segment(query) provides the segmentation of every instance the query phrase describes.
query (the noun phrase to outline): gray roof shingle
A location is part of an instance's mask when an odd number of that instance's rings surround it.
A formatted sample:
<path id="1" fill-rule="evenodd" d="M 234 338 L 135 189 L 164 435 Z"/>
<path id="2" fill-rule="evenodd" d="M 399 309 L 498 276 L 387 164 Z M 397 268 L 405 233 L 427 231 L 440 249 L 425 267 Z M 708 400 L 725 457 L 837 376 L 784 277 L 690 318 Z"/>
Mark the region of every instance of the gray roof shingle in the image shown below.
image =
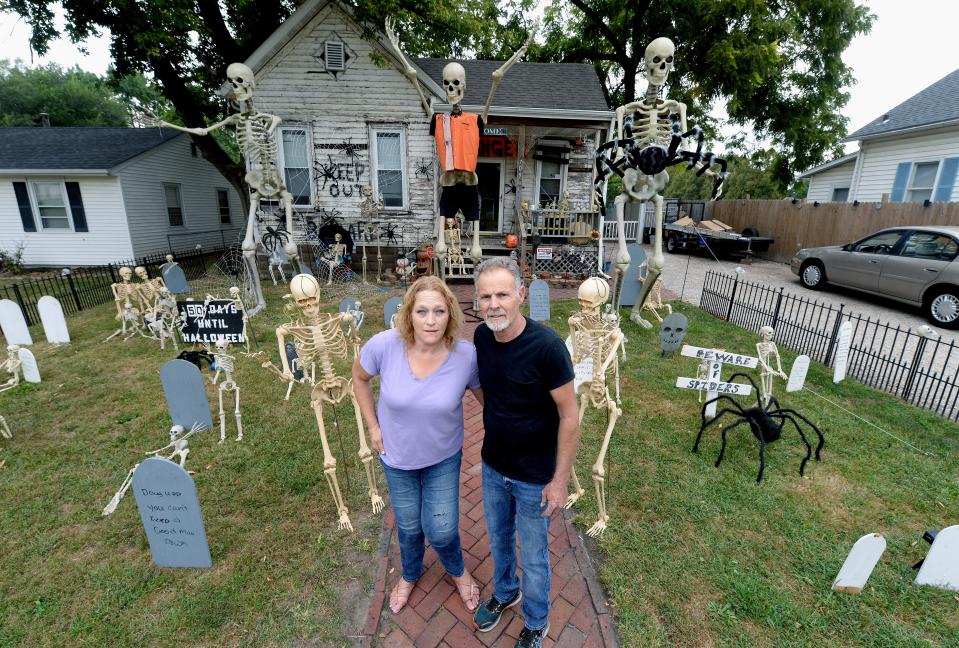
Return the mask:
<path id="1" fill-rule="evenodd" d="M 174 129 L 94 127 L 0 127 L 0 169 L 109 169 L 133 157 L 182 134 Z"/>
<path id="2" fill-rule="evenodd" d="M 854 140 L 915 127 L 926 126 L 959 119 L 959 70 L 956 70 L 923 90 L 848 136 L 846 140 Z"/>
<path id="3" fill-rule="evenodd" d="M 588 64 L 568 63 L 542 63 L 518 62 L 506 73 L 494 96 L 494 105 L 504 107 L 605 111 L 609 110 L 599 79 L 594 68 Z M 466 94 L 463 104 L 484 105 L 491 86 L 491 75 L 504 61 L 462 60 L 458 61 L 466 70 Z M 442 68 L 455 60 L 445 59 L 421 58 L 415 60 L 416 64 L 438 84 L 442 86 Z"/>

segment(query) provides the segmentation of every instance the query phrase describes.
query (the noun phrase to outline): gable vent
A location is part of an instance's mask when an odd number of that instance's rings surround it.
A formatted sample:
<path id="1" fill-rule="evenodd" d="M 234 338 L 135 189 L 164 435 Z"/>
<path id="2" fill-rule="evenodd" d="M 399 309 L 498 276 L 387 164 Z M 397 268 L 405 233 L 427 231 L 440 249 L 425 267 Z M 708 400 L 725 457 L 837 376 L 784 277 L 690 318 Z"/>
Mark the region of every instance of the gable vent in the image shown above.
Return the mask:
<path id="1" fill-rule="evenodd" d="M 325 57 L 326 69 L 329 71 L 341 71 L 345 70 L 345 54 L 343 41 L 327 41 L 325 44 Z"/>

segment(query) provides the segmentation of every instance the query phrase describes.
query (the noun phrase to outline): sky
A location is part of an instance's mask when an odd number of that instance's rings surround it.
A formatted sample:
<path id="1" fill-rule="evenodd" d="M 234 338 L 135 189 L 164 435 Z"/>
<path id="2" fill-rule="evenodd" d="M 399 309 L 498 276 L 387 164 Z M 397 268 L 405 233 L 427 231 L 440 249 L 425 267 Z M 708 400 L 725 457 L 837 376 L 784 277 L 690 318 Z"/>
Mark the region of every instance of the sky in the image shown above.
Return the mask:
<path id="1" fill-rule="evenodd" d="M 848 128 L 851 133 L 959 67 L 959 59 L 954 48 L 959 24 L 959 0 L 865 0 L 864 4 L 877 16 L 870 34 L 857 37 L 843 55 L 844 62 L 852 68 L 856 84 L 846 89 L 852 96 L 842 113 L 849 118 Z M 0 13 L 0 57 L 8 59 L 22 59 L 28 66 L 54 62 L 67 66 L 77 64 L 82 68 L 98 74 L 104 74 L 110 61 L 107 38 L 100 37 L 85 44 L 88 53 L 82 53 L 65 39 L 53 43 L 50 52 L 44 57 L 31 56 L 28 44 L 30 29 L 16 15 Z"/>

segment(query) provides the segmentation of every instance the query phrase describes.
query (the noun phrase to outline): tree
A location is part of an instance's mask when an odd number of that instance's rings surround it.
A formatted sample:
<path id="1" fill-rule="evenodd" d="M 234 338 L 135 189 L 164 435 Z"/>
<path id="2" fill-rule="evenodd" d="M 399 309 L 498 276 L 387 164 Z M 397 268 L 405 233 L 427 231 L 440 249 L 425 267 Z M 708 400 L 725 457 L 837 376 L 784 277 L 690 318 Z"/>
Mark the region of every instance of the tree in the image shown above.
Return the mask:
<path id="1" fill-rule="evenodd" d="M 35 68 L 26 68 L 18 61 L 12 64 L 7 61 L 0 61 L 0 126 L 39 126 L 41 122 L 40 113 L 48 113 L 51 126 L 128 126 L 127 108 L 113 93 L 104 80 L 92 73 L 83 71 L 79 68 L 65 69 L 55 63 Z"/>
<path id="2" fill-rule="evenodd" d="M 857 34 L 868 33 L 874 18 L 864 6 L 857 6 L 854 0 L 662 0 L 553 0 L 546 12 L 546 40 L 533 54 L 541 60 L 592 63 L 607 84 L 607 97 L 613 107 L 635 100 L 646 45 L 657 36 L 669 36 L 676 45 L 676 67 L 669 79 L 668 96 L 688 104 L 690 124 L 711 127 L 707 114 L 714 103 L 724 100 L 731 123 L 752 126 L 757 136 L 769 139 L 778 155 L 772 162 L 773 176 L 783 189 L 791 184 L 795 174 L 840 153 L 840 143 L 846 132 L 846 119 L 838 113 L 849 98 L 841 89 L 853 81 L 850 68 L 844 64 L 840 56 Z"/>
<path id="3" fill-rule="evenodd" d="M 730 155 L 726 158 L 730 174 L 724 183 L 722 197 L 729 199 L 777 199 L 786 197 L 789 193 L 782 189 L 772 172 L 773 165 L 769 162 L 775 159 L 776 153 L 765 149 L 749 156 Z M 682 164 L 669 168 L 670 180 L 663 192 L 664 197 L 686 200 L 706 200 L 710 198 L 714 181 L 706 175 L 697 176 L 695 169 L 689 171 Z"/>

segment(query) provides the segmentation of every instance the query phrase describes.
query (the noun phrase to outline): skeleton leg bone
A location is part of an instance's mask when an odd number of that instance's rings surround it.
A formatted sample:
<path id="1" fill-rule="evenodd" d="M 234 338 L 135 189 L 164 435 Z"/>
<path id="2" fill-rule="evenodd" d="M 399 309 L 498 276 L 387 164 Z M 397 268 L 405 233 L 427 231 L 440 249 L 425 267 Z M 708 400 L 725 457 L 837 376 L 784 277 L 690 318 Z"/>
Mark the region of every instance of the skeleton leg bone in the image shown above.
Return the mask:
<path id="1" fill-rule="evenodd" d="M 341 530 L 345 529 L 352 532 L 353 528 L 349 516 L 349 512 L 343 501 L 336 475 L 336 461 L 330 450 L 323 419 L 322 398 L 322 389 L 318 386 L 314 389 L 311 404 L 314 411 L 319 431 L 324 458 L 324 474 L 328 483 L 338 514 L 337 529 Z"/>
<path id="2" fill-rule="evenodd" d="M 573 492 L 568 497 L 565 508 L 570 509 L 585 492 L 576 474 L 574 465 L 572 469 Z M 579 423 L 581 428 L 588 401 L 588 389 L 583 391 L 580 397 L 579 416 Z"/>
<path id="3" fill-rule="evenodd" d="M 609 519 L 607 512 L 605 495 L 605 471 L 603 466 L 614 427 L 622 412 L 607 392 L 606 399 L 606 406 L 610 414 L 610 418 L 599 455 L 592 468 L 593 478 L 597 495 L 598 517 L 597 521 L 586 533 L 591 537 L 600 536 L 606 530 Z"/>
<path id="4" fill-rule="evenodd" d="M 643 283 L 638 297 L 630 313 L 630 320 L 640 325 L 645 321 L 641 315 L 641 311 L 665 265 L 665 258 L 662 247 L 663 218 L 663 197 L 657 193 L 654 197 L 655 213 L 655 242 L 653 254 L 649 261 L 649 271 L 646 279 Z"/>
<path id="5" fill-rule="evenodd" d="M 5 420 L 3 416 L 0 416 L 0 436 L 3 436 L 3 438 L 10 439 L 12 438 L 12 433 Z"/>
<path id="6" fill-rule="evenodd" d="M 113 513 L 116 509 L 119 503 L 132 484 L 132 478 L 135 471 L 139 464 L 138 462 L 128 473 L 120 488 L 113 496 L 110 501 L 103 510 L 101 514 L 103 516 L 107 516 Z"/>
<path id="7" fill-rule="evenodd" d="M 240 388 L 234 384 L 235 398 L 235 417 L 238 435 L 237 436 L 236 441 L 241 441 L 243 438 L 243 430 L 241 421 L 240 402 Z"/>

